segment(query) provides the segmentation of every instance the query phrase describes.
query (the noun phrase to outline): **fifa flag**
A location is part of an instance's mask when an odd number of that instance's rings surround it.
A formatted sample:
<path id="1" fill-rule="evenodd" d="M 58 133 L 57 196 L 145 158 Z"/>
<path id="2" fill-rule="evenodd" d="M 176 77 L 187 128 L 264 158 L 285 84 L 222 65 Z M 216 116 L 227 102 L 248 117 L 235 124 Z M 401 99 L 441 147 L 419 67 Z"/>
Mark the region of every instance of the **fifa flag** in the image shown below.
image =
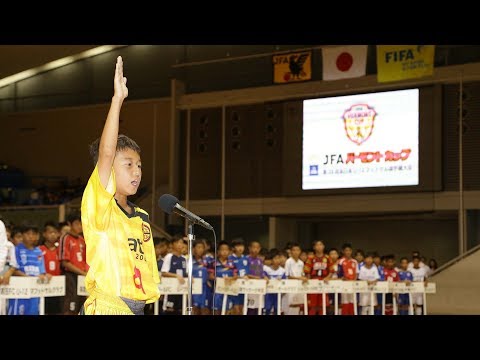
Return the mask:
<path id="1" fill-rule="evenodd" d="M 352 46 L 347 46 L 327 48 L 322 48 L 323 62 L 323 80 L 332 80 L 361 77 L 366 75 L 367 45 L 356 45 Z"/>
<path id="2" fill-rule="evenodd" d="M 293 53 L 278 55 L 274 55 L 272 59 L 274 71 L 274 83 L 286 83 L 310 80 L 312 76 L 311 63 L 312 51 L 306 51 L 304 52 Z"/>
<path id="3" fill-rule="evenodd" d="M 434 57 L 435 45 L 377 45 L 377 78 L 378 82 L 385 82 L 396 81 L 433 75 L 434 65 Z"/>

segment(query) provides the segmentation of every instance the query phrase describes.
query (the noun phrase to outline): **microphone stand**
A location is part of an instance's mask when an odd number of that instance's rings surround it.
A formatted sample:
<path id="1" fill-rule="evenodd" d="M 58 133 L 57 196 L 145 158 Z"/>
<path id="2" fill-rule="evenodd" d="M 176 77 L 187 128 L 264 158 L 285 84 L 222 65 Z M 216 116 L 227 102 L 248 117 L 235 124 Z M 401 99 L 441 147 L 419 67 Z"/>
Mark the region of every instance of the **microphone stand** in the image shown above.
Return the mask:
<path id="1" fill-rule="evenodd" d="M 193 246 L 193 242 L 195 238 L 193 228 L 194 224 L 189 221 L 188 226 L 188 255 L 187 272 L 188 278 L 187 282 L 188 286 L 187 307 L 187 315 L 192 315 L 192 309 L 193 311 L 192 304 L 193 306 L 192 300 L 193 284 L 192 280 L 193 274 L 193 255 L 192 250 Z"/>

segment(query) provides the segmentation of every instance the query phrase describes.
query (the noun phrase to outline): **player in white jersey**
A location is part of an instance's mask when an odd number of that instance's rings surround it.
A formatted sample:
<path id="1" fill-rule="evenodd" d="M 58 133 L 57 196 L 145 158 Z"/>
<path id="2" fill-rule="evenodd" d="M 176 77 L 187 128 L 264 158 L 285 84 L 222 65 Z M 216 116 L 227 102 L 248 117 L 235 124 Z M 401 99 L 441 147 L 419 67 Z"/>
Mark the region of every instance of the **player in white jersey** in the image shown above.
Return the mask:
<path id="1" fill-rule="evenodd" d="M 377 266 L 373 264 L 373 254 L 370 253 L 365 256 L 364 261 L 364 266 L 361 267 L 359 271 L 358 279 L 361 280 L 367 281 L 369 285 L 375 284 L 380 278 Z M 371 305 L 372 297 L 370 293 L 360 293 L 359 305 L 361 308 L 361 315 L 366 315 L 370 314 Z M 376 296 L 373 296 L 373 306 L 377 306 L 377 301 Z"/>
<path id="2" fill-rule="evenodd" d="M 14 244 L 8 240 L 7 235 L 6 228 L 3 222 L 0 219 L 0 285 L 8 285 L 10 278 L 18 267 L 16 259 L 15 248 Z M 4 298 L 0 298 L 0 315 L 6 315 L 6 302 Z"/>
<path id="3" fill-rule="evenodd" d="M 291 257 L 286 261 L 285 267 L 286 277 L 289 279 L 293 279 L 305 281 L 308 281 L 304 273 L 304 262 L 299 258 L 302 251 L 299 244 L 295 243 L 291 245 L 290 252 Z M 285 299 L 283 306 L 284 312 L 287 315 L 299 315 L 300 310 L 304 303 L 304 296 L 301 294 L 286 294 Z"/>
<path id="4" fill-rule="evenodd" d="M 413 282 L 425 282 L 427 278 L 427 268 L 424 266 L 420 266 L 420 261 L 421 263 L 420 257 L 414 255 L 413 260 L 413 267 L 409 269 L 413 277 Z M 412 293 L 412 302 L 414 306 L 416 315 L 421 315 L 423 308 L 423 293 Z"/>

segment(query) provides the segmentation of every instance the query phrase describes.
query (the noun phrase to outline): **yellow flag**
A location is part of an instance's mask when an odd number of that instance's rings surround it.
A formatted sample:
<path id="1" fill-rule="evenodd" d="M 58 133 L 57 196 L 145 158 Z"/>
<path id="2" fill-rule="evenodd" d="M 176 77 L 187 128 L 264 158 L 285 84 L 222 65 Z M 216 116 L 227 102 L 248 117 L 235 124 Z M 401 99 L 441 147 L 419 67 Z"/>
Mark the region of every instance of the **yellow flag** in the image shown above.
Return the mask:
<path id="1" fill-rule="evenodd" d="M 307 52 L 292 53 L 273 56 L 274 76 L 274 83 L 286 83 L 310 80 L 312 75 L 311 70 L 311 63 L 312 51 L 305 51 Z"/>
<path id="2" fill-rule="evenodd" d="M 434 63 L 434 57 L 435 45 L 377 45 L 377 78 L 378 82 L 385 82 L 396 81 L 433 75 Z"/>

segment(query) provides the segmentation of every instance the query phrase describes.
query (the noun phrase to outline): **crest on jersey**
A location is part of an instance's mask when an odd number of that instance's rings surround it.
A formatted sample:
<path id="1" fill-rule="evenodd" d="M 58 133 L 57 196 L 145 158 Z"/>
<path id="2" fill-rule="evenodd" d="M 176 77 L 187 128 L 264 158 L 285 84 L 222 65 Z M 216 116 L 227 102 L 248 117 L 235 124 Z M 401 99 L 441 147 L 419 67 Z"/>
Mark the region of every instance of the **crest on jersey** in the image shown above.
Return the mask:
<path id="1" fill-rule="evenodd" d="M 145 223 L 142 223 L 143 238 L 144 242 L 146 242 L 150 240 L 151 236 L 151 231 L 149 225 Z"/>
<path id="2" fill-rule="evenodd" d="M 25 253 L 21 253 L 20 255 L 20 259 L 22 263 L 22 264 L 26 264 L 27 262 L 27 255 Z"/>

